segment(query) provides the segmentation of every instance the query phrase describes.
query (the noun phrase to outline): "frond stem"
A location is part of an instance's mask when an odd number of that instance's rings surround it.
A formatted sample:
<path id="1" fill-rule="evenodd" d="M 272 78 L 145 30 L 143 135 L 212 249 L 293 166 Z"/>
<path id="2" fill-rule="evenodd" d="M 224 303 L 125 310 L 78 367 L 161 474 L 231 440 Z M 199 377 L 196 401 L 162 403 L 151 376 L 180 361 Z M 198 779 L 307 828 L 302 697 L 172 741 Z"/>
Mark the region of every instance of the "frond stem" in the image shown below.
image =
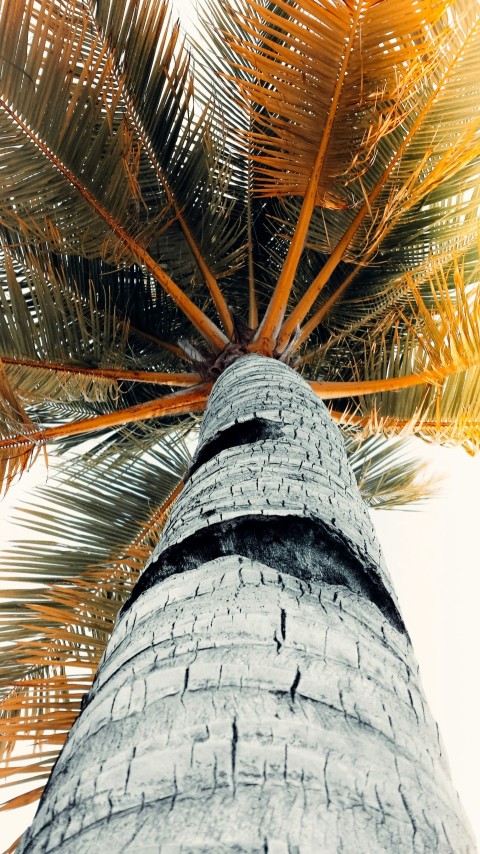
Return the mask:
<path id="1" fill-rule="evenodd" d="M 100 379 L 123 380 L 131 382 L 140 382 L 150 384 L 157 384 L 170 386 L 189 387 L 196 385 L 202 380 L 198 374 L 190 373 L 175 373 L 148 371 L 125 370 L 121 369 L 93 368 L 66 365 L 59 363 L 37 360 L 13 358 L 0 356 L 0 363 L 28 367 L 69 374 L 87 376 Z"/>
<path id="2" fill-rule="evenodd" d="M 163 524 L 173 504 L 181 492 L 184 486 L 184 480 L 181 480 L 177 485 L 169 496 L 161 506 L 143 527 L 132 543 L 128 547 L 121 557 L 116 559 L 116 563 L 119 564 L 128 558 L 128 550 L 132 550 L 143 543 L 153 529 Z M 114 566 L 109 566 L 109 573 L 117 568 Z"/>
<path id="3" fill-rule="evenodd" d="M 333 382 L 309 381 L 309 385 L 318 397 L 322 399 L 334 399 L 400 390 L 423 384 L 438 384 L 438 377 L 433 371 L 425 371 L 421 373 L 381 379 L 347 382 Z"/>
<path id="4" fill-rule="evenodd" d="M 437 429 L 455 426 L 455 419 L 447 420 L 426 420 L 419 417 L 416 421 L 415 418 L 405 419 L 393 417 L 383 417 L 379 423 L 379 427 L 396 430 L 399 435 L 404 429 L 410 426 L 419 429 L 426 428 Z M 363 428 L 368 427 L 371 423 L 371 416 L 358 416 L 347 411 L 329 410 L 330 415 L 335 422 L 343 425 Z M 480 421 L 470 420 L 462 421 L 462 427 L 474 430 L 480 430 Z M 381 432 L 380 428 L 377 432 Z"/>
<path id="5" fill-rule="evenodd" d="M 247 173 L 248 177 L 246 206 L 247 222 L 248 269 L 249 297 L 249 311 L 248 322 L 251 329 L 256 329 L 258 326 L 258 307 L 255 284 L 255 276 L 253 256 L 252 212 L 252 202 L 253 184 L 252 165 L 250 151 L 247 157 Z M 249 111 L 249 115 L 250 129 L 252 126 L 252 110 L 250 104 Z"/>
<path id="6" fill-rule="evenodd" d="M 182 360 L 186 361 L 186 355 L 182 349 L 178 346 L 162 340 L 157 337 L 146 332 L 131 324 L 129 320 L 121 320 L 122 324 L 128 327 L 129 331 L 155 344 L 162 349 L 166 349 L 176 355 Z"/>
<path id="7" fill-rule="evenodd" d="M 202 411 L 205 407 L 213 383 L 204 383 L 193 388 L 183 391 L 171 393 L 161 398 L 100 416 L 84 419 L 71 423 L 19 435 L 0 440 L 0 448 L 30 446 L 37 444 L 45 444 L 55 439 L 95 432 L 100 429 L 124 425 L 162 416 L 171 416 L 189 413 L 193 411 Z"/>
<path id="8" fill-rule="evenodd" d="M 124 101 L 128 113 L 160 182 L 163 187 L 169 204 L 173 207 L 177 220 L 191 250 L 200 271 L 203 276 L 227 335 L 230 340 L 233 334 L 233 322 L 227 305 L 217 281 L 207 264 L 182 214 L 166 176 L 155 154 L 150 141 L 139 118 L 132 99 L 125 89 L 124 77 L 119 70 L 114 59 L 112 64 L 118 87 L 123 87 Z M 87 5 L 92 23 L 101 39 L 106 39 L 101 31 L 91 3 Z M 115 56 L 115 52 L 109 44 L 108 49 L 111 56 Z"/>

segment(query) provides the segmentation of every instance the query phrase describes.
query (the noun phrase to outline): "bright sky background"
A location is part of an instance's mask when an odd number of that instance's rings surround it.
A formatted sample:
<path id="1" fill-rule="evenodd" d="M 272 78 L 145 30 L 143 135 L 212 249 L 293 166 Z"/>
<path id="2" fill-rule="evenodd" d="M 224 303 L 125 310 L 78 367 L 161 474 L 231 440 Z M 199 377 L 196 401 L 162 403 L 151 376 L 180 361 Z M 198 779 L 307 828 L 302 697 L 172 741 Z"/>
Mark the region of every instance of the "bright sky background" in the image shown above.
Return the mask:
<path id="1" fill-rule="evenodd" d="M 376 511 L 373 516 L 422 673 L 423 683 L 432 712 L 438 722 L 450 761 L 453 779 L 477 836 L 480 841 L 480 787 L 478 781 L 480 758 L 479 702 L 480 570 L 479 544 L 480 534 L 480 455 L 473 459 L 460 449 L 449 449 L 427 446 L 422 443 L 420 447 L 438 473 L 444 472 L 446 477 L 440 496 L 418 511 Z M 23 815 L 0 814 L 0 849 L 13 841 L 30 821 L 34 808 L 22 810 Z M 12 533 L 5 521 L 9 508 L 18 500 L 19 490 L 13 490 L 6 500 L 0 503 L 0 539 L 3 543 Z M 185 26 L 193 12 L 194 3 L 190 0 L 174 0 Z M 27 481 L 44 480 L 45 476 L 38 467 L 27 477 Z"/>
<path id="2" fill-rule="evenodd" d="M 480 738 L 478 722 L 480 694 L 479 679 L 479 649 L 480 625 L 478 605 L 480 598 L 480 564 L 479 551 L 480 529 L 480 455 L 472 459 L 460 448 L 431 447 L 418 443 L 431 463 L 433 472 L 446 474 L 440 495 L 417 511 L 375 511 L 373 517 L 420 667 L 423 685 L 434 717 L 437 721 L 450 763 L 454 784 L 480 842 L 480 790 L 478 772 L 480 764 Z"/>

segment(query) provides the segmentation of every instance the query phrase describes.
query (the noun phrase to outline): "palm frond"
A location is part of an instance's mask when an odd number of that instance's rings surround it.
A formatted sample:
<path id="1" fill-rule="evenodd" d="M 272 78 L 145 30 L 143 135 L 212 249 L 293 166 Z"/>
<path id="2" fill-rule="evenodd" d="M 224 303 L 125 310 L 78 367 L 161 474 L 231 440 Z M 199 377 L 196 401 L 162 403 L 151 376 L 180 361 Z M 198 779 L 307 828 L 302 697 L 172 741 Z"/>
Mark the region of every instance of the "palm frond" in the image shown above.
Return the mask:
<path id="1" fill-rule="evenodd" d="M 364 436 L 377 435 L 392 437 L 417 435 L 430 443 L 462 447 L 472 456 L 480 450 L 480 419 L 477 405 L 468 406 L 459 413 L 458 399 L 461 394 L 466 398 L 470 394 L 478 395 L 478 376 L 473 377 L 462 377 L 458 383 L 449 383 L 448 393 L 441 398 L 430 393 L 419 394 L 412 391 L 397 393 L 390 399 L 386 393 L 372 401 L 362 403 L 360 409 L 331 410 L 332 417 L 340 425 L 347 425 L 362 430 Z"/>
<path id="2" fill-rule="evenodd" d="M 7 244 L 3 249 L 2 268 L 5 276 L 0 288 L 1 313 L 0 320 L 0 355 L 6 358 L 23 357 L 41 361 L 57 361 L 65 366 L 105 367 L 126 365 L 128 330 L 115 314 L 115 310 L 100 311 L 97 296 L 91 282 L 86 297 L 82 298 L 74 281 L 68 281 L 61 269 L 56 268 L 47 260 L 42 262 L 38 254 L 27 250 L 14 256 Z M 31 367 L 30 371 L 7 367 L 10 379 L 26 404 L 32 405 L 44 400 L 82 400 L 99 402 L 119 399 L 119 384 L 110 378 L 91 375 L 69 375 L 67 369 L 62 377 L 56 372 L 42 372 Z"/>
<path id="3" fill-rule="evenodd" d="M 432 258 L 427 272 L 427 264 L 418 283 L 408 274 L 404 274 L 403 301 L 394 310 L 390 307 L 378 321 L 378 312 L 369 326 L 365 321 L 355 331 L 352 325 L 337 337 L 333 336 L 317 350 L 315 368 L 327 382 L 312 383 L 322 397 L 340 398 L 345 413 L 354 411 L 352 423 L 363 426 L 365 434 L 384 432 L 388 435 L 415 433 L 425 438 L 464 446 L 471 452 L 478 448 L 480 436 L 479 382 L 480 376 L 479 299 L 479 261 L 467 254 L 453 259 Z M 352 405 L 352 394 L 357 402 Z"/>
<path id="4" fill-rule="evenodd" d="M 373 509 L 417 508 L 426 500 L 435 494 L 438 486 L 439 480 L 433 476 L 428 476 L 426 463 L 414 454 L 415 446 L 413 440 L 397 439 L 388 439 L 382 436 L 370 436 L 362 438 L 346 430 L 346 448 L 350 464 L 355 475 L 363 500 Z"/>
<path id="5" fill-rule="evenodd" d="M 217 305 L 222 296 L 216 290 L 215 277 L 223 277 L 235 267 L 237 253 L 242 245 L 237 235 L 225 227 L 233 201 L 229 161 L 225 148 L 222 127 L 206 104 L 199 115 L 195 110 L 189 53 L 176 43 L 180 41 L 178 24 L 174 26 L 171 40 L 165 51 L 165 62 L 158 62 L 165 41 L 169 14 L 167 4 L 149 2 L 140 4 L 134 0 L 119 3 L 103 0 L 92 13 L 93 4 L 89 4 L 92 21 L 107 40 L 115 71 L 125 88 L 125 108 L 144 149 L 145 173 L 139 172 L 139 185 L 152 188 L 152 171 L 175 220 L 177 232 L 183 234 L 183 251 L 171 254 L 171 263 L 178 265 L 179 256 L 188 254 L 199 267 Z M 165 242 L 172 240 L 172 247 L 180 245 L 174 230 Z M 173 74 L 169 66 L 178 55 Z M 231 333 L 229 313 L 224 318 Z M 189 275 L 193 274 L 190 261 Z"/>
<path id="6" fill-rule="evenodd" d="M 5 224 L 34 240 L 47 240 L 54 248 L 92 257 L 100 255 L 117 263 L 133 260 L 144 265 L 202 333 L 218 349 L 227 342 L 223 335 L 175 282 L 148 249 L 154 235 L 159 233 L 173 219 L 169 202 L 153 189 L 159 182 L 151 174 L 145 198 L 138 179 L 141 170 L 142 144 L 128 108 L 129 98 L 106 36 L 102 32 L 90 5 L 71 1 L 65 7 L 6 4 L 0 9 L 0 27 L 10 35 L 0 62 L 2 93 L 0 97 L 0 128 L 3 134 L 2 165 L 9 178 L 2 186 L 1 205 Z M 176 141 L 182 151 L 190 153 L 189 125 L 184 90 L 189 93 L 187 52 L 175 50 L 178 33 L 170 30 L 165 4 L 148 3 L 150 18 L 155 17 L 154 37 L 157 45 L 149 61 L 157 67 L 156 83 L 161 83 L 162 97 L 158 103 L 169 145 L 165 143 L 163 154 L 171 160 Z M 131 28 L 134 37 L 137 25 L 143 37 L 137 47 L 144 48 L 152 33 L 143 29 L 144 21 L 135 14 Z M 126 1 L 114 8 L 133 6 Z M 16 200 L 14 207 L 7 202 L 14 195 Z"/>
<path id="7" fill-rule="evenodd" d="M 0 458 L 8 459 L 15 454 L 32 454 L 34 447 L 40 447 L 49 442 L 67 437 L 83 437 L 88 434 L 154 418 L 167 417 L 174 418 L 178 416 L 204 410 L 213 383 L 202 383 L 202 384 L 140 404 L 122 409 L 114 410 L 107 413 L 77 420 L 55 426 L 38 429 L 37 425 L 14 434 L 0 440 Z"/>
<path id="8" fill-rule="evenodd" d="M 24 783 L 29 780 L 35 784 L 34 798 L 39 796 L 38 783 L 46 779 L 89 688 L 119 607 L 125 601 L 159 536 L 168 513 L 169 502 L 191 459 L 180 434 L 172 433 L 146 455 L 140 454 L 126 463 L 118 451 L 93 468 L 83 462 L 73 461 L 60 472 L 55 472 L 52 486 L 37 488 L 33 504 L 22 507 L 23 524 L 38 536 L 16 544 L 0 561 L 3 584 L 15 582 L 12 589 L 3 589 L 0 601 L 1 625 L 0 678 L 0 744 L 6 762 L 7 782 Z M 7 760 L 15 744 L 30 742 L 33 737 L 39 752 Z"/>
<path id="9" fill-rule="evenodd" d="M 375 294 L 374 289 L 368 294 L 340 303 L 336 310 L 337 317 L 328 319 L 329 337 L 325 343 L 305 354 L 301 361 L 328 371 L 329 358 L 337 364 L 340 352 L 346 343 L 351 352 L 357 342 L 372 361 L 392 336 L 394 327 L 397 341 L 402 342 L 400 349 L 407 350 L 416 347 L 416 357 L 407 359 L 418 373 L 437 370 L 439 379 L 449 371 L 474 365 L 478 361 L 477 306 L 480 275 L 478 224 L 475 227 L 464 242 L 467 248 L 456 252 L 449 248 L 446 252 L 438 254 L 431 252 L 418 266 L 391 278 L 388 287 Z M 357 377 L 363 372 L 357 369 Z M 370 367 L 369 376 L 374 376 Z M 378 369 L 375 376 L 381 377 Z M 391 370 L 386 376 L 392 376 Z"/>
<path id="10" fill-rule="evenodd" d="M 256 111 L 251 102 L 243 97 L 241 89 L 242 80 L 254 81 L 255 69 L 246 62 L 241 69 L 235 61 L 237 57 L 231 38 L 225 38 L 226 33 L 233 35 L 234 40 L 249 39 L 255 44 L 259 43 L 254 34 L 246 34 L 234 11 L 240 4 L 222 3 L 206 0 L 199 12 L 202 25 L 202 37 L 192 39 L 192 49 L 196 58 L 195 77 L 197 84 L 197 94 L 203 104 L 208 104 L 214 98 L 215 112 L 221 125 L 225 145 L 228 151 L 232 180 L 230 191 L 235 197 L 235 206 L 231 212 L 243 241 L 239 257 L 241 265 L 228 279 L 229 304 L 234 307 L 236 314 L 246 319 L 253 330 L 257 327 L 259 317 L 267 308 L 271 291 L 275 285 L 287 248 L 285 241 L 278 241 L 271 219 L 275 206 L 275 200 L 259 196 L 255 191 L 255 174 L 251 158 L 252 146 L 247 134 L 254 128 Z"/>
<path id="11" fill-rule="evenodd" d="M 117 412 L 124 407 L 152 414 L 151 393 L 141 393 L 155 377 L 156 371 L 135 372 L 127 369 L 153 360 L 129 337 L 129 326 L 119 319 L 108 295 L 104 295 L 101 305 L 91 279 L 82 282 L 84 294 L 80 292 L 74 281 L 66 276 L 62 266 L 37 251 L 29 251 L 5 245 L 3 255 L 5 277 L 1 284 L 0 298 L 3 311 L 0 316 L 0 356 L 4 356 L 0 400 L 4 410 L 2 439 L 6 442 L 1 451 L 4 478 L 7 484 L 27 467 L 43 441 L 41 428 L 52 429 L 62 436 L 60 425 L 67 425 L 66 436 L 84 437 L 71 422 L 87 422 L 103 432 L 107 445 L 113 441 L 112 427 L 126 422 Z M 193 385 L 201 379 L 194 374 L 182 375 L 169 371 L 158 376 L 167 386 L 178 382 Z M 156 365 L 165 363 L 164 351 L 156 352 Z"/>
<path id="12" fill-rule="evenodd" d="M 300 5 L 290 0 L 273 3 L 243 0 L 237 11 L 229 12 L 237 24 L 236 31 L 225 34 L 240 70 L 248 73 L 236 80 L 243 95 L 255 105 L 256 129 L 251 132 L 257 176 L 256 191 L 266 195 L 305 196 L 318 151 L 324 150 L 315 197 L 316 204 L 336 210 L 351 206 L 352 199 L 341 178 L 360 159 L 403 119 L 398 93 L 404 82 L 406 66 L 410 86 L 424 74 L 425 60 L 429 53 L 428 33 L 438 18 L 441 8 L 427 3 L 383 3 L 363 2 L 330 4 L 315 0 Z M 397 106 L 395 119 L 387 107 L 392 100 Z M 384 48 L 387 32 L 390 46 L 388 52 Z M 382 79 L 382 90 L 374 84 Z M 248 74 L 254 68 L 255 78 Z"/>
<path id="13" fill-rule="evenodd" d="M 59 276 L 69 282 L 70 288 L 74 284 L 83 300 L 90 300 L 93 285 L 97 310 L 109 315 L 110 323 L 115 321 L 124 327 L 129 334 L 129 344 L 124 365 L 141 365 L 161 370 L 181 370 L 181 355 L 176 344 L 179 338 L 189 336 L 191 329 L 190 324 L 156 281 L 138 265 L 123 266 L 112 266 L 99 259 L 86 259 L 78 256 L 63 254 L 52 254 L 51 265 Z"/>
<path id="14" fill-rule="evenodd" d="M 376 141 L 369 155 L 368 162 L 355 178 L 355 163 L 347 184 L 357 200 L 346 212 L 338 211 L 318 215 L 316 223 L 317 232 L 325 237 L 317 245 L 329 254 L 320 271 L 284 324 L 279 340 L 279 346 L 286 342 L 297 324 L 302 321 L 340 263 L 347 261 L 360 269 L 372 259 L 386 237 L 402 219 L 405 227 L 409 210 L 417 212 L 423 199 L 437 192 L 447 199 L 459 176 L 470 169 L 471 179 L 478 183 L 478 156 L 480 152 L 480 92 L 476 65 L 480 36 L 480 11 L 476 3 L 459 3 L 449 10 L 452 20 L 447 16 L 439 25 L 426 25 L 425 36 L 433 51 L 427 67 L 406 87 L 399 101 L 405 100 L 405 115 L 393 129 Z M 448 241 L 448 223 L 440 206 L 432 211 L 426 202 L 427 221 L 433 213 L 443 223 L 443 236 Z M 418 233 L 420 221 L 412 216 L 409 227 Z M 457 106 L 453 118 L 453 103 Z"/>

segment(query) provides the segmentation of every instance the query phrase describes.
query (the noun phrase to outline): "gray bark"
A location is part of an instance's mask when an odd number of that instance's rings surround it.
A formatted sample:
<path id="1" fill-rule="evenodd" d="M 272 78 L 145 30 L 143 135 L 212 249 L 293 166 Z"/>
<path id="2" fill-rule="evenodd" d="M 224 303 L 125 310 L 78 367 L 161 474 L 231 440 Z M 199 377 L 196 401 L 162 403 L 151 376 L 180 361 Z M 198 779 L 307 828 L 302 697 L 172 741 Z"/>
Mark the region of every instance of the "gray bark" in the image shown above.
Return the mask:
<path id="1" fill-rule="evenodd" d="M 136 590 L 120 615 L 85 706 L 58 761 L 34 821 L 18 850 L 36 852 L 157 852 L 192 851 L 347 852 L 367 854 L 378 852 L 474 852 L 475 845 L 452 785 L 436 726 L 425 702 L 414 657 L 371 522 L 346 461 L 342 440 L 327 412 L 298 375 L 275 361 L 249 355 L 228 368 L 214 387 L 191 476 L 175 506 L 160 543 Z"/>

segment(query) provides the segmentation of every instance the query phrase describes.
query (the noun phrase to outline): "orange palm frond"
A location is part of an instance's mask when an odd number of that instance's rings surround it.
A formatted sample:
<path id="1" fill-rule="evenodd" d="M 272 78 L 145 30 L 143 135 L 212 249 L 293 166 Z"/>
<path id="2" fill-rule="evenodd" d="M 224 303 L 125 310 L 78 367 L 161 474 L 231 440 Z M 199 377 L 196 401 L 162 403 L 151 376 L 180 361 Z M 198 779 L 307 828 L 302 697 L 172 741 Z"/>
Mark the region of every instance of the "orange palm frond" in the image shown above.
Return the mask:
<path id="1" fill-rule="evenodd" d="M 411 108 L 398 93 L 409 89 L 412 77 L 417 79 L 424 73 L 426 58 L 432 49 L 428 41 L 429 29 L 441 12 L 441 7 L 423 3 L 409 4 L 409 20 L 405 22 L 406 4 L 377 4 L 366 0 L 332 5 L 316 0 L 299 6 L 287 0 L 272 7 L 250 0 L 245 0 L 235 20 L 244 35 L 226 34 L 238 58 L 234 64 L 240 71 L 237 82 L 243 97 L 255 105 L 256 129 L 248 133 L 256 170 L 255 192 L 269 196 L 295 195 L 304 199 L 283 269 L 257 337 L 259 348 L 271 348 L 271 338 L 283 317 L 315 205 L 341 210 L 352 207 L 353 198 L 344 175 L 351 172 L 361 151 L 365 151 L 365 159 L 372 160 L 374 147 L 398 126 Z M 383 81 L 383 92 L 367 86 L 380 76 Z M 387 34 L 391 52 L 383 49 Z"/>
<path id="2" fill-rule="evenodd" d="M 14 784 L 17 774 L 21 783 L 34 782 L 34 788 L 6 802 L 0 809 L 10 809 L 38 800 L 44 788 L 37 783 L 47 779 L 70 729 L 80 711 L 106 645 L 119 608 L 128 596 L 162 530 L 171 508 L 184 484 L 180 483 L 161 506 L 151 513 L 134 538 L 122 551 L 111 555 L 99 566 L 91 565 L 78 577 L 65 584 L 58 583 L 29 593 L 31 604 L 27 607 L 30 612 L 18 617 L 12 612 L 12 641 L 18 636 L 9 666 L 18 671 L 17 677 L 0 702 L 0 751 L 8 761 L 4 769 L 0 769 L 5 781 L 0 788 Z M 36 751 L 18 755 L 10 755 L 14 745 L 25 741 L 27 746 L 33 737 L 37 746 Z M 18 596 L 18 591 L 12 591 L 12 599 Z"/>
<path id="3" fill-rule="evenodd" d="M 319 273 L 282 326 L 277 345 L 280 351 L 285 347 L 297 326 L 301 323 L 354 240 L 361 234 L 361 228 L 366 220 L 371 223 L 361 255 L 362 263 L 366 263 L 385 236 L 408 210 L 480 155 L 480 115 L 476 62 L 480 40 L 480 15 L 472 8 L 468 19 L 463 19 L 450 31 L 446 29 L 437 40 L 430 70 L 425 77 L 419 64 L 414 88 L 419 87 L 415 100 L 408 99 L 408 87 L 404 94 L 406 102 L 404 121 L 388 132 L 381 148 L 377 140 L 375 147 L 376 156 L 383 147 L 389 154 L 380 165 L 374 160 L 361 178 L 358 210 Z M 455 126 L 451 118 L 453 101 L 463 97 L 466 103 L 455 110 Z M 448 132 L 448 145 L 438 131 L 442 125 Z M 348 184 L 359 180 L 353 174 Z M 424 86 L 430 80 L 429 90 Z"/>
<path id="4" fill-rule="evenodd" d="M 32 422 L 26 424 L 22 421 L 22 430 L 18 431 L 18 425 L 14 434 L 0 440 L 0 458 L 5 460 L 4 466 L 8 465 L 7 474 L 13 476 L 12 465 L 16 474 L 20 465 L 22 470 L 38 448 L 56 439 L 87 434 L 107 428 L 163 416 L 173 416 L 204 410 L 213 383 L 204 383 L 191 389 L 166 395 L 162 398 L 95 417 L 85 419 L 55 427 L 40 429 Z"/>

